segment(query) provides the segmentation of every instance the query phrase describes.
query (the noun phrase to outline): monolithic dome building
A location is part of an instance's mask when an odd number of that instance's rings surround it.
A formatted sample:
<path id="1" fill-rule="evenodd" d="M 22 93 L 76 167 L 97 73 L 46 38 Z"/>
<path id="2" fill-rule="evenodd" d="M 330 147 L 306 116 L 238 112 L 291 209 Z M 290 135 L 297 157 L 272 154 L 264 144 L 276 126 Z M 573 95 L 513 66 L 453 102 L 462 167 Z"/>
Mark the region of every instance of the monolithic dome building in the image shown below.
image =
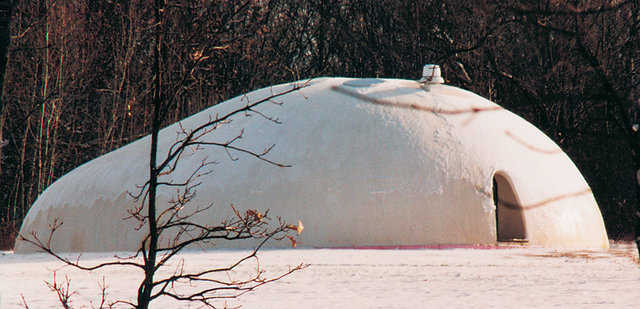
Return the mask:
<path id="1" fill-rule="evenodd" d="M 182 157 L 178 170 L 164 179 L 179 181 L 186 178 L 204 159 L 216 161 L 211 173 L 200 178 L 201 184 L 192 203 L 199 205 L 215 204 L 199 218 L 205 222 L 215 223 L 230 215 L 230 203 L 241 209 L 270 209 L 270 214 L 292 222 L 303 221 L 305 229 L 298 241 L 300 246 L 319 247 L 427 245 L 446 244 L 495 244 L 502 241 L 516 241 L 549 247 L 608 248 L 608 240 L 600 211 L 588 185 L 574 164 L 555 143 L 527 121 L 473 93 L 443 84 L 436 66 L 421 80 L 320 78 L 309 81 L 307 87 L 258 106 L 260 114 L 238 115 L 209 134 L 206 140 L 224 142 L 244 133 L 235 145 L 261 151 L 275 144 L 267 158 L 292 166 L 278 167 L 242 153 L 211 147 L 192 151 Z M 143 235 L 134 222 L 122 219 L 135 204 L 128 194 L 146 181 L 150 138 L 146 137 L 82 165 L 58 180 L 39 196 L 22 223 L 21 233 L 27 237 L 33 232 L 45 238 L 54 219 L 59 217 L 64 223 L 55 234 L 52 244 L 56 251 L 88 251 L 137 250 Z M 260 89 L 209 108 L 161 131 L 159 157 L 163 157 L 182 129 L 193 128 L 217 116 L 293 87 L 294 83 Z M 159 192 L 159 205 L 163 205 L 175 195 L 175 188 L 163 187 Z M 31 252 L 36 249 L 26 242 L 17 240 L 15 252 Z M 241 242 L 221 242 L 217 247 L 248 246 Z"/>

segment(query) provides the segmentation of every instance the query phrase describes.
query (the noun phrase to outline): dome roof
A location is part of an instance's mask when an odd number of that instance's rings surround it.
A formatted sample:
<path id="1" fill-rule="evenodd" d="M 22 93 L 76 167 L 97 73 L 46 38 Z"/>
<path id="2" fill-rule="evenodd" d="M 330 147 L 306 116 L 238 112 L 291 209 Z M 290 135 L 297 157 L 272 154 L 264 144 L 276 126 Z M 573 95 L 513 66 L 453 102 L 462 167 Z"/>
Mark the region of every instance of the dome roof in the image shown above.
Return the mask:
<path id="1" fill-rule="evenodd" d="M 525 241 L 530 244 L 555 247 L 607 248 L 608 241 L 601 214 L 588 185 L 574 164 L 555 143 L 527 121 L 476 94 L 444 84 L 423 84 L 411 80 L 320 78 L 311 81 L 307 87 L 256 107 L 261 114 L 239 115 L 206 136 L 209 141 L 224 142 L 244 133 L 236 145 L 260 151 L 274 145 L 267 158 L 292 166 L 284 168 L 271 165 L 241 153 L 228 153 L 222 148 L 209 148 L 193 151 L 183 157 L 178 170 L 168 177 L 176 181 L 187 178 L 203 160 L 213 160 L 212 173 L 201 178 L 193 205 L 215 204 L 200 220 L 219 222 L 230 214 L 230 203 L 241 209 L 270 209 L 270 213 L 291 222 L 302 221 L 306 228 L 299 241 L 299 245 L 320 247 L 455 244 L 494 244 L 498 241 Z M 142 236 L 133 222 L 122 219 L 135 204 L 127 194 L 147 180 L 149 136 L 82 165 L 58 180 L 43 192 L 24 219 L 21 234 L 47 235 L 50 222 L 59 216 L 65 223 L 54 236 L 54 249 L 62 251 L 136 250 Z M 180 127 L 188 129 L 247 104 L 291 88 L 291 83 L 258 90 L 211 107 L 161 131 L 159 157 L 165 154 L 180 132 Z M 163 188 L 158 195 L 160 206 L 175 194 L 175 189 Z M 28 244 L 17 240 L 16 253 L 34 250 Z M 217 243 L 220 247 L 248 245 L 241 242 Z"/>

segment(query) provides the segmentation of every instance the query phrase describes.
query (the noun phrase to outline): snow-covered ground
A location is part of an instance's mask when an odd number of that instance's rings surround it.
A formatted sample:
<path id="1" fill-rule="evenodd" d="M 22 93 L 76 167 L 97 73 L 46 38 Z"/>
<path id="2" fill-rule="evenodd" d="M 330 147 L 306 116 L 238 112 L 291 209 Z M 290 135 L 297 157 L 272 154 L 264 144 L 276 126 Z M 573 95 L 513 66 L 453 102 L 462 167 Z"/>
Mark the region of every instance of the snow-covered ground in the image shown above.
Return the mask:
<path id="1" fill-rule="evenodd" d="M 613 244 L 609 251 L 560 251 L 541 248 L 477 249 L 359 250 L 347 249 L 309 249 L 263 250 L 260 254 L 260 264 L 267 276 L 274 275 L 302 262 L 309 264 L 308 268 L 299 271 L 282 280 L 264 286 L 235 300 L 227 301 L 228 306 L 241 305 L 245 308 L 486 308 L 490 307 L 533 308 L 640 308 L 640 270 L 634 244 Z M 20 308 L 22 294 L 31 308 L 58 308 L 55 295 L 47 289 L 43 281 L 51 281 L 54 270 L 61 282 L 67 274 L 71 280 L 71 289 L 77 292 L 73 299 L 74 308 L 91 308 L 99 298 L 99 281 L 104 275 L 108 290 L 108 299 L 133 299 L 141 275 L 126 268 L 112 268 L 102 272 L 87 272 L 71 269 L 43 254 L 17 255 L 3 251 L 0 255 L 0 308 Z M 187 268 L 196 269 L 228 264 L 249 251 L 237 250 L 211 250 L 202 252 L 193 251 L 182 254 Z M 113 254 L 83 254 L 80 260 L 90 264 L 108 260 Z M 161 298 L 153 308 L 199 308 L 194 304 L 176 304 Z M 239 279 L 256 268 L 253 263 L 228 276 Z"/>

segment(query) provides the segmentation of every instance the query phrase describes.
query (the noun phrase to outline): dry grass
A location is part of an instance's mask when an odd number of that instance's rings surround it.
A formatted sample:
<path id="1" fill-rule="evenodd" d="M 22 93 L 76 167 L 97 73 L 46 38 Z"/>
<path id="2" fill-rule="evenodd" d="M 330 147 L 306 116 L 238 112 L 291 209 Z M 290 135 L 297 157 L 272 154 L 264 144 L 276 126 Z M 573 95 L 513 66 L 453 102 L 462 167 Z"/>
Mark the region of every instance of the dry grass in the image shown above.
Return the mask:
<path id="1" fill-rule="evenodd" d="M 525 256 L 538 257 L 561 258 L 566 258 L 587 259 L 589 260 L 594 259 L 608 258 L 608 254 L 600 252 L 590 251 L 569 251 L 567 252 L 552 252 L 540 254 L 524 254 Z"/>
<path id="2" fill-rule="evenodd" d="M 594 251 L 590 250 L 572 251 L 557 251 L 539 254 L 524 254 L 525 256 L 546 258 L 544 257 L 553 258 L 559 258 L 582 259 L 590 260 L 608 258 L 612 256 L 628 258 L 635 263 L 640 265 L 640 259 L 637 254 L 637 250 L 634 243 L 630 241 L 614 241 L 618 245 L 606 251 Z"/>

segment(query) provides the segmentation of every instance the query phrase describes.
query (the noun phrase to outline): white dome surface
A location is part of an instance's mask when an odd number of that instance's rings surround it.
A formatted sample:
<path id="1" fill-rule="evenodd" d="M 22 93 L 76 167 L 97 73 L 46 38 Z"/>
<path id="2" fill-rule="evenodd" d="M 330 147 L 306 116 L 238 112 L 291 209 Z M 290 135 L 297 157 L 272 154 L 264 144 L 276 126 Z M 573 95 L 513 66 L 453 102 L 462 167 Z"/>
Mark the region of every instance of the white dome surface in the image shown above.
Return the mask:
<path id="1" fill-rule="evenodd" d="M 574 164 L 551 139 L 522 118 L 475 94 L 452 86 L 434 84 L 426 87 L 415 80 L 320 78 L 311 81 L 308 87 L 276 99 L 281 104 L 265 103 L 256 108 L 263 114 L 279 120 L 277 124 L 257 114 L 239 115 L 206 136 L 208 141 L 225 142 L 244 131 L 243 138 L 236 144 L 259 152 L 275 144 L 267 158 L 293 167 L 280 168 L 241 153 L 231 153 L 235 161 L 222 148 L 205 148 L 183 157 L 178 170 L 164 180 L 183 181 L 205 158 L 218 162 L 211 167 L 212 173 L 199 179 L 201 184 L 191 205 L 202 207 L 214 202 L 214 207 L 200 217 L 201 222 L 218 223 L 230 216 L 230 203 L 241 209 L 270 210 L 270 214 L 294 223 L 301 220 L 306 228 L 299 238 L 299 246 L 321 247 L 429 245 L 444 244 L 496 244 L 499 240 L 525 241 L 533 245 L 570 248 L 608 248 L 608 239 L 600 211 L 588 185 Z M 20 234 L 28 236 L 33 232 L 45 240 L 54 218 L 60 218 L 64 223 L 55 233 L 51 246 L 57 251 L 136 251 L 144 233 L 137 230 L 135 220 L 122 220 L 135 205 L 127 193 L 146 181 L 150 138 L 148 136 L 78 167 L 55 182 L 40 195 L 24 219 Z M 291 83 L 258 90 L 211 107 L 179 122 L 187 130 L 247 104 L 292 88 Z M 159 162 L 179 134 L 179 124 L 161 130 Z M 175 188 L 162 187 L 158 194 L 159 208 L 175 195 Z M 33 252 L 35 247 L 18 239 L 14 252 Z M 245 242 L 218 242 L 216 247 L 246 247 L 252 244 Z M 287 244 L 274 242 L 274 247 Z"/>

